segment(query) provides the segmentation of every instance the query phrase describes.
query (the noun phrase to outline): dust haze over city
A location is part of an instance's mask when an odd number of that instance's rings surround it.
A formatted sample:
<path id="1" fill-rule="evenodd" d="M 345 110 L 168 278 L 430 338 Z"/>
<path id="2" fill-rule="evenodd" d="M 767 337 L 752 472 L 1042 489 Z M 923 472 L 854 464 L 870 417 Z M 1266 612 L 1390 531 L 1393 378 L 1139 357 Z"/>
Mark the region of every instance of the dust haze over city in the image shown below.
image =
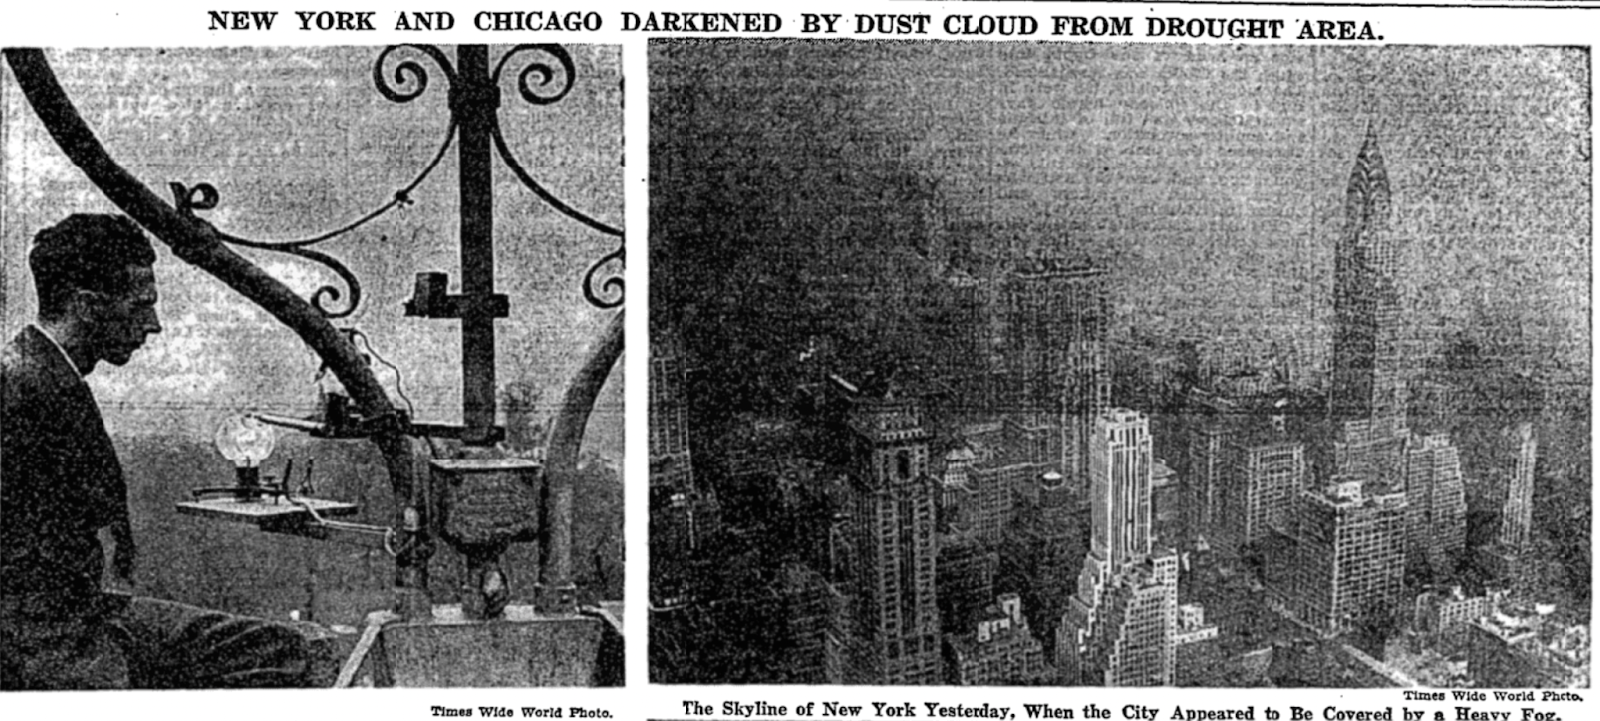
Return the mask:
<path id="1" fill-rule="evenodd" d="M 1590 79 L 1587 53 L 1563 48 L 1374 48 L 681 41 L 651 43 L 651 675 L 660 682 L 1266 686 L 1586 686 L 1590 597 Z"/>

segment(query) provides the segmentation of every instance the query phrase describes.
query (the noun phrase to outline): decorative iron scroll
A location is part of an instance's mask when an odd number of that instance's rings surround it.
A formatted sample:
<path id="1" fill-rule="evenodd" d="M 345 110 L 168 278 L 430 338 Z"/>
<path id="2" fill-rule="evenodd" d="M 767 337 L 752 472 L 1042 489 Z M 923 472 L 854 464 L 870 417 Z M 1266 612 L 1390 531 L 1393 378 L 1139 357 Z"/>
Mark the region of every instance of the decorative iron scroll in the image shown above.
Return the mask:
<path id="1" fill-rule="evenodd" d="M 432 173 L 455 142 L 459 123 L 453 111 L 443 138 L 427 165 L 404 187 L 396 191 L 388 201 L 356 219 L 337 228 L 305 238 L 290 240 L 259 240 L 237 236 L 218 229 L 218 238 L 231 245 L 290 254 L 324 266 L 336 274 L 348 290 L 348 298 L 338 307 L 329 307 L 346 297 L 336 286 L 324 285 L 314 292 L 309 302 L 329 319 L 347 318 L 359 307 L 363 295 L 358 277 L 336 257 L 310 247 L 343 236 L 412 201 L 411 194 Z M 566 97 L 576 83 L 576 66 L 568 50 L 555 44 L 526 44 L 513 47 L 501 56 L 493 71 L 491 80 L 497 87 L 515 59 L 528 61 L 516 74 L 515 88 L 520 98 L 533 105 L 550 105 Z M 457 73 L 448 56 L 434 45 L 404 44 L 385 47 L 374 61 L 372 73 L 375 88 L 388 101 L 404 104 L 423 96 L 431 84 L 429 70 L 418 58 L 396 56 L 403 51 L 413 51 L 432 61 L 448 87 L 456 86 Z M 522 184 L 550 208 L 594 230 L 620 239 L 623 231 L 570 206 L 540 184 L 514 156 L 495 117 L 491 132 L 497 153 Z M 583 276 L 582 288 L 585 299 L 597 308 L 610 309 L 623 305 L 624 283 L 620 270 L 610 271 L 612 264 L 625 265 L 625 248 L 620 240 L 617 248 L 594 262 Z M 170 182 L 177 210 L 187 215 L 216 208 L 221 194 L 208 182 L 189 186 Z"/>
<path id="2" fill-rule="evenodd" d="M 614 260 L 620 266 L 625 266 L 625 242 L 619 241 L 617 249 L 611 253 L 604 256 L 589 268 L 585 275 L 583 287 L 585 298 L 593 305 L 602 309 L 616 308 L 623 304 L 625 287 L 624 280 L 620 272 L 606 276 L 599 283 L 599 292 L 596 291 L 596 278 L 602 268 Z"/>
<path id="3" fill-rule="evenodd" d="M 403 60 L 395 65 L 393 85 L 388 81 L 383 71 L 386 62 L 393 53 L 403 49 L 415 50 L 424 54 L 435 62 L 449 83 L 454 84 L 455 71 L 447 56 L 435 46 L 416 44 L 405 44 L 386 47 L 378 56 L 374 63 L 373 76 L 375 87 L 386 99 L 396 103 L 407 103 L 421 96 L 427 88 L 429 80 L 425 68 L 415 60 Z M 403 88 L 414 83 L 416 87 L 408 91 Z"/>
<path id="4" fill-rule="evenodd" d="M 555 59 L 562 71 L 559 78 L 554 67 L 545 62 L 530 62 L 518 75 L 517 89 L 521 97 L 530 104 L 539 105 L 553 104 L 564 98 L 575 84 L 576 76 L 575 64 L 567 50 L 560 45 L 548 44 L 517 45 L 503 54 L 492 74 L 492 82 L 498 86 L 503 69 L 514 56 L 524 53 L 544 53 Z M 559 81 L 559 85 L 553 94 L 545 95 L 539 92 Z M 539 82 L 535 85 L 529 85 L 529 75 L 539 75 Z"/>
<path id="5" fill-rule="evenodd" d="M 358 278 L 339 260 L 328 254 L 309 249 L 310 245 L 330 239 L 353 229 L 353 225 L 319 239 L 278 243 L 266 243 L 241 239 L 220 231 L 216 233 L 220 240 L 232 244 L 290 254 L 321 264 L 339 276 L 349 290 L 349 299 L 343 308 L 329 308 L 328 302 L 338 302 L 344 297 L 339 288 L 329 285 L 319 286 L 310 299 L 311 305 L 327 319 L 336 319 L 350 316 L 359 305 L 362 292 Z M 173 181 L 169 185 L 174 195 L 174 204 L 178 212 L 193 218 L 195 210 L 212 210 L 218 205 L 219 192 L 209 183 L 200 183 L 191 188 Z"/>
<path id="6" fill-rule="evenodd" d="M 620 307 L 624 300 L 624 281 L 620 272 L 601 277 L 601 271 L 612 264 L 625 265 L 625 244 L 620 240 L 624 235 L 620 229 L 603 222 L 567 204 L 539 183 L 517 159 L 511 150 L 496 115 L 492 127 L 492 136 L 497 154 L 523 185 L 550 208 L 600 233 L 619 238 L 618 247 L 592 264 L 583 276 L 582 289 L 586 300 L 597 308 L 606 309 Z M 570 53 L 563 46 L 552 44 L 529 44 L 515 46 L 502 55 L 492 74 L 492 81 L 498 86 L 507 67 L 514 57 L 532 55 L 528 63 L 517 75 L 516 89 L 523 100 L 534 105 L 548 105 L 559 101 L 569 93 L 576 81 L 576 69 Z M 530 83 L 530 78 L 536 78 L 538 83 Z"/>
<path id="7" fill-rule="evenodd" d="M 339 288 L 326 284 L 315 291 L 310 300 L 314 308 L 329 319 L 343 318 L 353 314 L 360 304 L 362 293 L 359 278 L 336 257 L 309 247 L 344 236 L 397 208 L 412 203 L 411 193 L 433 172 L 454 142 L 457 125 L 453 114 L 440 144 L 427 164 L 408 184 L 396 191 L 387 202 L 343 226 L 306 238 L 282 241 L 267 241 L 245 238 L 218 230 L 217 235 L 222 241 L 232 245 L 295 255 L 326 267 L 337 275 L 348 289 L 349 297 L 342 308 L 331 308 L 327 303 L 340 301 L 345 295 Z M 454 72 L 447 57 L 435 47 L 416 45 L 402 45 L 386 48 L 374 62 L 374 81 L 380 94 L 393 102 L 404 103 L 421 96 L 428 86 L 428 73 L 418 61 L 410 59 L 402 60 L 394 66 L 392 85 L 382 70 L 391 54 L 402 48 L 415 49 L 437 62 L 448 81 L 454 79 Z M 219 204 L 220 194 L 209 182 L 190 187 L 174 182 L 168 184 L 174 194 L 175 206 L 180 212 L 193 217 L 194 211 L 212 210 Z"/>

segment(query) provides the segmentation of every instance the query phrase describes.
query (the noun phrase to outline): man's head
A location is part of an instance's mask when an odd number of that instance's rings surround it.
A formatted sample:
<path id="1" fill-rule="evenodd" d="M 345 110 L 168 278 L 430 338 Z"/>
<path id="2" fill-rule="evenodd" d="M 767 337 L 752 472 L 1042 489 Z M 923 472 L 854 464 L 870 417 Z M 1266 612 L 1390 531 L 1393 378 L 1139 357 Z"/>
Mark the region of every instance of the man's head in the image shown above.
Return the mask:
<path id="1" fill-rule="evenodd" d="M 139 226 L 126 217 L 114 215 L 76 214 L 38 233 L 29 260 L 39 298 L 39 322 L 65 330 L 78 350 L 92 363 L 103 360 L 119 366 L 127 363 L 133 352 L 142 346 L 147 336 L 162 330 L 156 312 L 157 295 L 153 267 L 157 255 Z"/>

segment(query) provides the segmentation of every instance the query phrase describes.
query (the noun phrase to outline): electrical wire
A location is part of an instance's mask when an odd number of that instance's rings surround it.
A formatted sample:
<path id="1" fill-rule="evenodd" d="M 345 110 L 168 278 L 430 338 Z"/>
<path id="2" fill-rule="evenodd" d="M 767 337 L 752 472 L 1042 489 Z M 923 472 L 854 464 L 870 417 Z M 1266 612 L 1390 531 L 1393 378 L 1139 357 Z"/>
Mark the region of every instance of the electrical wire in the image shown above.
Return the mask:
<path id="1" fill-rule="evenodd" d="M 354 339 L 359 338 L 372 357 L 394 373 L 397 393 L 406 406 L 408 415 L 414 420 L 416 412 L 414 404 L 404 390 L 403 375 L 397 366 L 389 361 L 376 350 L 369 337 L 363 332 L 354 328 L 350 328 L 345 331 Z M 425 437 L 426 444 L 429 454 L 436 460 L 445 457 L 433 437 Z"/>
<path id="2" fill-rule="evenodd" d="M 394 373 L 397 394 L 406 405 L 408 415 L 415 418 L 415 406 L 404 390 L 403 383 L 403 375 L 399 368 L 388 360 L 378 352 L 367 335 L 363 332 L 354 328 L 344 330 L 353 339 L 360 339 L 367 351 L 375 359 Z"/>

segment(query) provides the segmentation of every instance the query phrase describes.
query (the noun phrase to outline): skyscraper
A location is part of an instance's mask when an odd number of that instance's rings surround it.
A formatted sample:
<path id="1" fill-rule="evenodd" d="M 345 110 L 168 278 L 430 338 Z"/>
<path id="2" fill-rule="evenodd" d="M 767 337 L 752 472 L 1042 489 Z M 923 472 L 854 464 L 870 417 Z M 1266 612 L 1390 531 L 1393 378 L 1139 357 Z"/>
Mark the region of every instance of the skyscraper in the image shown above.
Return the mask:
<path id="1" fill-rule="evenodd" d="M 1007 373 L 1011 389 L 1009 400 L 1014 414 L 1033 421 L 1043 421 L 1059 429 L 1058 458 L 1051 460 L 1080 494 L 1087 483 L 1088 472 L 1085 448 L 1094 418 L 1109 405 L 1110 384 L 1106 340 L 1109 315 L 1106 270 L 1085 265 L 1072 265 L 1055 258 L 1032 256 L 1019 261 L 1007 282 Z"/>
<path id="2" fill-rule="evenodd" d="M 1212 416 L 1197 416 L 1192 422 L 1193 429 L 1186 449 L 1189 472 L 1183 479 L 1187 488 L 1186 525 L 1197 537 L 1209 540 L 1214 538 L 1220 511 L 1227 466 L 1227 450 L 1230 446 L 1233 430 L 1230 423 Z"/>
<path id="3" fill-rule="evenodd" d="M 1261 540 L 1273 531 L 1287 529 L 1293 504 L 1304 486 L 1305 470 L 1304 445 L 1287 434 L 1282 416 L 1241 419 L 1239 431 L 1229 440 L 1227 472 L 1219 505 L 1221 510 L 1214 529 L 1221 546 L 1228 552 L 1237 554 L 1246 546 Z"/>
<path id="4" fill-rule="evenodd" d="M 862 682 L 895 685 L 938 684 L 941 680 L 940 625 L 936 591 L 936 506 L 937 484 L 928 474 L 929 457 L 928 438 L 916 401 L 897 397 L 892 389 L 879 396 L 859 396 L 849 424 L 854 436 L 852 483 L 852 531 L 856 560 L 853 579 L 858 667 L 866 672 Z"/>
<path id="5" fill-rule="evenodd" d="M 651 338 L 649 393 L 650 540 L 652 553 L 651 576 L 652 603 L 667 607 L 691 601 L 695 584 L 692 578 L 695 559 L 719 524 L 720 509 L 713 493 L 699 489 L 695 481 L 689 447 L 684 365 L 681 348 L 676 334 L 667 329 L 656 329 Z"/>
<path id="6" fill-rule="evenodd" d="M 1115 409 L 1097 416 L 1089 445 L 1091 528 L 1090 548 L 1077 587 L 1057 632 L 1056 651 L 1064 682 L 1072 684 L 1127 686 L 1172 685 L 1175 668 L 1177 605 L 1178 556 L 1168 548 L 1152 553 L 1152 448 L 1147 417 L 1131 410 Z"/>
<path id="7" fill-rule="evenodd" d="M 1404 384 L 1399 343 L 1400 307 L 1398 284 L 1399 248 L 1388 226 L 1390 203 L 1389 181 L 1374 130 L 1370 128 L 1356 159 L 1346 190 L 1344 229 L 1335 247 L 1335 319 L 1331 387 L 1329 392 L 1330 416 L 1336 424 L 1354 420 L 1370 420 L 1376 428 L 1404 427 Z"/>
<path id="8" fill-rule="evenodd" d="M 1404 574 L 1405 525 L 1407 500 L 1404 491 L 1366 488 L 1361 481 L 1334 481 L 1322 487 L 1302 492 L 1297 508 L 1296 550 L 1291 577 L 1294 587 L 1290 594 L 1296 614 L 1306 622 L 1330 634 L 1356 630 L 1365 624 L 1380 623 L 1399 606 Z"/>
<path id="9" fill-rule="evenodd" d="M 1407 556 L 1431 569 L 1436 579 L 1444 579 L 1452 574 L 1465 548 L 1466 536 L 1466 502 L 1459 453 L 1446 433 L 1411 438 L 1406 467 L 1406 491 L 1408 506 Z"/>
<path id="10" fill-rule="evenodd" d="M 1335 246 L 1334 291 L 1334 332 L 1328 413 L 1334 434 L 1332 479 L 1299 493 L 1295 500 L 1291 570 L 1281 578 L 1298 617 L 1329 634 L 1372 629 L 1386 634 L 1386 621 L 1397 606 L 1404 579 L 1408 531 L 1407 465 L 1410 436 L 1406 426 L 1404 387 L 1400 350 L 1399 248 L 1389 228 L 1390 186 L 1375 131 L 1369 126 L 1346 188 L 1344 228 Z"/>
<path id="11" fill-rule="evenodd" d="M 1528 548 L 1533 506 L 1534 474 L 1538 449 L 1538 442 L 1531 423 L 1524 422 L 1501 430 L 1502 444 L 1497 450 L 1499 459 L 1503 464 L 1501 471 L 1502 478 L 1494 481 L 1504 484 L 1505 492 L 1499 541 L 1506 547 L 1520 552 Z"/>
<path id="12" fill-rule="evenodd" d="M 651 487 L 664 486 L 679 491 L 689 490 L 693 477 L 688 438 L 687 403 L 685 396 L 685 372 L 680 342 L 675 333 L 667 329 L 657 329 L 651 336 L 649 376 L 649 453 Z"/>
<path id="13" fill-rule="evenodd" d="M 1494 545 L 1484 551 L 1485 566 L 1518 597 L 1525 598 L 1532 592 L 1533 579 L 1531 549 L 1533 545 L 1532 520 L 1538 440 L 1531 423 L 1523 422 L 1502 428 L 1490 444 L 1489 486 L 1491 497 L 1499 501 L 1501 514 L 1500 528 Z"/>
<path id="14" fill-rule="evenodd" d="M 1151 477 L 1153 462 L 1148 418 L 1131 410 L 1115 409 L 1097 417 L 1090 452 L 1091 555 L 1101 558 L 1113 569 L 1146 557 L 1151 549 Z"/>
<path id="15" fill-rule="evenodd" d="M 1085 553 L 1080 528 L 1082 515 L 1074 492 L 1061 474 L 1051 471 L 1040 475 L 1037 482 L 1037 514 L 1031 527 L 1014 535 L 1014 540 L 1033 550 L 1030 572 L 1035 593 L 1030 602 L 1036 607 L 1028 609 L 1031 617 L 1036 619 L 1035 632 L 1050 651 L 1054 652 L 1055 633 L 1076 586 L 1075 577 Z"/>
<path id="16" fill-rule="evenodd" d="M 844 601 L 838 587 L 806 563 L 790 562 L 782 567 L 775 589 L 780 603 L 775 625 L 768 630 L 774 634 L 781 634 L 791 645 L 781 660 L 787 682 L 811 684 L 837 684 L 843 680 L 844 667 L 843 650 L 848 631 L 843 627 L 849 615 L 843 607 Z"/>

